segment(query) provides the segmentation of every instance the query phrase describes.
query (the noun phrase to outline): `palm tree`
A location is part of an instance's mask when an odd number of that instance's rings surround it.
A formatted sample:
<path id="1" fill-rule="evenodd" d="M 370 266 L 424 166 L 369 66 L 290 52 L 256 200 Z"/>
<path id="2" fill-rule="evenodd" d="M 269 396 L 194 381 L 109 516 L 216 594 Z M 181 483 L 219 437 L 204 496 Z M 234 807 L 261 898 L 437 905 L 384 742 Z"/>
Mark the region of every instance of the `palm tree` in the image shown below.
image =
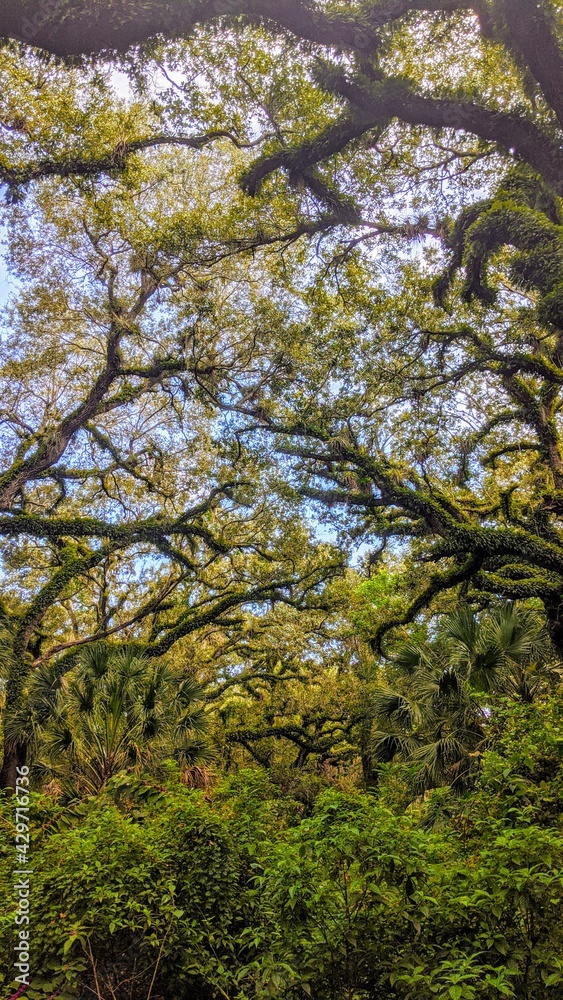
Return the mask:
<path id="1" fill-rule="evenodd" d="M 27 709 L 11 722 L 19 737 L 24 728 L 31 745 L 30 764 L 37 780 L 55 780 L 67 795 L 94 794 L 100 791 L 112 776 L 125 769 L 157 772 L 165 760 L 176 759 L 185 771 L 210 760 L 211 752 L 206 737 L 207 717 L 200 690 L 191 678 L 180 677 L 161 663 L 152 662 L 132 648 L 118 648 L 102 643 L 86 648 L 76 668 L 59 678 L 55 667 L 43 667 L 35 675 L 31 684 Z"/>
<path id="2" fill-rule="evenodd" d="M 393 663 L 402 681 L 399 692 L 383 686 L 377 691 L 372 709 L 373 724 L 370 748 L 374 762 L 388 762 L 398 757 L 414 766 L 416 786 L 421 790 L 448 784 L 460 790 L 471 783 L 486 743 L 487 722 L 493 697 L 500 694 L 531 702 L 542 685 L 558 668 L 551 663 L 552 652 L 541 616 L 536 611 L 510 603 L 503 604 L 478 617 L 467 607 L 444 617 L 434 641 L 421 644 L 412 641 L 403 643 L 396 652 Z"/>

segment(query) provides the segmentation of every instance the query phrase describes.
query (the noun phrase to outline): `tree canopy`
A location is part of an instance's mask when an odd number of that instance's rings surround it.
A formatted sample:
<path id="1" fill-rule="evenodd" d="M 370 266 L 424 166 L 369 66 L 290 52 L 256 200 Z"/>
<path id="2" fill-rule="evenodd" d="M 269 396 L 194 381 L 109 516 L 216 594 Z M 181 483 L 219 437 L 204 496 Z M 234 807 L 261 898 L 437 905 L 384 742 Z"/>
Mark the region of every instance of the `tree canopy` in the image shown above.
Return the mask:
<path id="1" fill-rule="evenodd" d="M 20 833 L 21 775 L 26 776 L 38 883 L 33 900 L 35 955 L 29 1000 L 131 1000 L 218 1000 L 369 1000 L 561 999 L 561 653 L 563 649 L 563 22 L 559 0 L 251 0 L 94 0 L 0 0 L 0 187 L 5 284 L 0 319 L 0 698 L 2 741 L 0 823 L 7 839 Z M 10 958 L 0 986 L 10 989 L 15 911 L 0 918 L 0 946 Z M 13 851 L 0 846 L 0 884 L 10 900 Z"/>

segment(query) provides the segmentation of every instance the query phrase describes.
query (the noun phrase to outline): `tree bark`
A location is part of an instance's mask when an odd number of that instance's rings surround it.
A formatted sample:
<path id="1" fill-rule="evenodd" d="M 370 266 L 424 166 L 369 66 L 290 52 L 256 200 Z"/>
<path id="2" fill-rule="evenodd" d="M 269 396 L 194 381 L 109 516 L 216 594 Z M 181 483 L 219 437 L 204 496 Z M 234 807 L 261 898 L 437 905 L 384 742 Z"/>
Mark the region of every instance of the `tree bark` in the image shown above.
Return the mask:
<path id="1" fill-rule="evenodd" d="M 344 52 L 375 50 L 379 28 L 410 13 L 467 9 L 483 14 L 483 0 L 378 0 L 359 18 L 330 15 L 307 0 L 142 0 L 0 0 L 0 36 L 16 39 L 61 56 L 71 58 L 113 51 L 123 52 L 160 34 L 170 39 L 189 36 L 197 25 L 225 18 L 241 18 L 250 23 L 265 22 L 300 39 Z M 558 195 L 563 196 L 563 154 L 559 141 L 523 115 L 503 113 L 480 104 L 419 94 L 393 82 L 372 91 L 342 78 L 341 87 L 334 89 L 349 100 L 356 110 L 355 121 L 350 121 L 351 137 L 347 137 L 345 123 L 338 123 L 332 147 L 328 131 L 320 135 L 318 150 L 310 142 L 301 149 L 284 151 L 268 159 L 259 159 L 247 179 L 247 189 L 257 188 L 262 178 L 280 166 L 299 169 L 301 159 L 313 163 L 330 156 L 359 135 L 395 119 L 410 125 L 452 129 L 478 136 L 513 152 L 539 172 Z M 563 123 L 563 55 L 550 19 L 550 6 L 530 0 L 505 0 L 505 17 L 509 48 L 535 78 L 551 108 Z M 362 119 L 364 128 L 358 131 L 358 118 Z M 94 163 L 83 168 L 95 171 Z"/>
<path id="2" fill-rule="evenodd" d="M 544 604 L 546 612 L 550 637 L 558 654 L 563 658 L 563 594 L 560 600 L 546 601 L 544 598 Z"/>
<path id="3" fill-rule="evenodd" d="M 540 86 L 546 100 L 555 112 L 560 123 L 563 127 L 563 55 L 558 44 L 554 26 L 555 12 L 548 4 L 534 0 L 502 0 L 502 15 L 508 30 L 509 42 L 515 53 L 520 55 Z"/>
<path id="4" fill-rule="evenodd" d="M 326 16 L 317 6 L 305 0 L 142 0 L 4 0 L 0 0 L 0 35 L 27 43 L 63 57 L 97 54 L 109 50 L 122 52 L 157 35 L 173 38 L 189 36 L 197 23 L 206 23 L 218 18 L 243 16 L 248 21 L 269 21 L 305 40 L 346 50 L 370 49 L 376 40 L 378 28 L 411 12 L 438 11 L 450 12 L 479 6 L 477 0 L 382 0 L 374 4 L 369 16 L 356 21 L 349 17 Z"/>
<path id="5" fill-rule="evenodd" d="M 26 761 L 26 748 L 22 745 L 15 745 L 4 739 L 3 758 L 2 766 L 0 769 L 0 788 L 5 789 L 10 788 L 14 790 L 16 786 L 17 768 L 23 766 Z"/>

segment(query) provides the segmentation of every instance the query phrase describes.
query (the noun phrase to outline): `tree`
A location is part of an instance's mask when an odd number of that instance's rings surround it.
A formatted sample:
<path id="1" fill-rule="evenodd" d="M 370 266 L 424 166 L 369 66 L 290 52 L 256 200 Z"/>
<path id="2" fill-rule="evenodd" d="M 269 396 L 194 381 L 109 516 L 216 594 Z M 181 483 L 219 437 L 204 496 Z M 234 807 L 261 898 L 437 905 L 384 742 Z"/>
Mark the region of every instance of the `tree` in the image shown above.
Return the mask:
<path id="1" fill-rule="evenodd" d="M 550 643 L 563 650 L 563 208 L 563 62 L 560 0 L 221 0 L 21 0 L 0 0 L 0 172 L 13 294 L 0 329 L 0 547 L 2 580 L 0 635 L 5 753 L 0 783 L 9 784 L 22 761 L 84 799 L 69 809 L 31 789 L 28 803 L 43 814 L 36 826 L 34 944 L 42 968 L 29 993 L 196 998 L 235 996 L 362 1000 L 368 996 L 553 999 L 561 991 L 561 722 Z M 210 737 L 221 746 L 226 777 L 206 796 L 182 785 L 174 758 L 189 768 Z M 0 917 L 1 946 L 13 961 L 13 912 Z M 13 889 L 13 853 L 0 851 L 3 895 Z M 0 824 L 10 842 L 14 808 L 0 799 Z M 407 625 L 413 641 L 398 653 L 392 630 Z M 411 774 L 430 794 L 412 803 Z M 352 553 L 356 569 L 328 587 Z M 376 787 L 373 766 L 388 763 Z"/>
<path id="2" fill-rule="evenodd" d="M 224 761 L 229 770 L 246 762 L 257 763 L 284 786 L 300 783 L 306 773 L 320 778 L 335 767 L 354 764 L 357 754 L 354 725 L 359 703 L 365 692 L 354 668 L 354 660 L 334 595 L 327 593 L 326 610 L 298 610 L 281 605 L 259 620 L 248 621 L 225 651 L 222 670 L 227 675 L 225 680 L 210 684 L 206 691 L 207 701 L 217 712 L 216 737 L 225 748 Z"/>
<path id="3" fill-rule="evenodd" d="M 54 780 L 68 796 L 97 794 L 113 776 L 124 770 L 156 773 L 164 760 L 176 760 L 184 770 L 210 760 L 211 749 L 205 735 L 207 726 L 201 691 L 191 678 L 175 674 L 161 662 L 151 661 L 131 647 L 113 647 L 100 643 L 88 646 L 81 654 L 79 664 L 61 678 L 51 664 L 33 673 L 27 706 L 6 722 L 6 732 L 12 743 L 28 745 L 31 771 L 42 781 Z"/>
<path id="4" fill-rule="evenodd" d="M 265 0 L 222 0 L 213 4 L 187 0 L 165 3 L 104 0 L 86 6 L 79 0 L 44 0 L 40 3 L 4 1 L 0 15 L 0 33 L 63 56 L 126 50 L 143 44 L 150 60 L 154 37 L 189 38 L 197 27 L 218 22 L 240 31 L 243 42 L 248 25 L 261 24 L 268 34 L 258 36 L 260 45 L 268 52 L 267 37 L 288 38 L 307 64 L 307 77 L 318 93 L 315 120 L 307 120 L 305 140 L 296 143 L 288 122 L 270 118 L 270 130 L 263 153 L 247 172 L 244 184 L 253 193 L 272 172 L 281 168 L 308 187 L 325 212 L 320 228 L 327 227 L 327 210 L 333 224 L 377 226 L 377 220 L 365 219 L 350 197 L 339 197 L 330 180 L 331 172 L 316 169 L 328 158 L 331 168 L 349 148 L 361 164 L 366 152 L 381 165 L 388 164 L 388 143 L 393 150 L 397 122 L 406 129 L 398 131 L 408 151 L 408 136 L 419 130 L 445 130 L 454 142 L 444 162 L 488 157 L 498 150 L 530 165 L 557 194 L 561 195 L 562 54 L 559 39 L 560 6 L 551 0 L 395 0 L 350 4 L 344 17 L 339 7 L 295 0 L 283 4 Z M 122 165 L 129 151 L 163 141 L 194 143 L 194 137 L 159 133 L 111 147 L 104 156 L 82 158 L 83 162 L 59 153 L 35 165 L 28 177 L 111 171 Z M 268 106 L 250 84 L 245 91 L 263 112 Z M 464 149 L 463 137 L 476 137 L 482 145 Z M 497 99 L 491 96 L 490 75 L 496 76 Z M 290 96 L 280 116 L 291 116 Z M 229 70 L 226 66 L 226 92 L 230 89 Z M 426 58 L 419 60 L 421 38 Z M 217 137 L 209 133 L 199 144 Z"/>
<path id="5" fill-rule="evenodd" d="M 448 587 L 474 587 L 476 599 L 542 597 L 555 643 L 562 644 L 558 493 L 562 464 L 558 425 L 560 372 L 560 84 L 559 5 L 519 0 L 515 3 L 379 3 L 341 13 L 313 5 L 252 5 L 249 26 L 236 3 L 220 9 L 193 5 L 146 8 L 140 20 L 134 4 L 96 22 L 101 39 L 84 8 L 67 7 L 62 32 L 72 29 L 76 52 L 81 45 L 80 23 L 93 46 L 125 48 L 157 32 L 191 36 L 187 44 L 142 49 L 134 73 L 166 57 L 186 79 L 172 79 L 158 111 L 167 126 L 157 141 L 196 138 L 199 144 L 227 136 L 247 145 L 255 141 L 264 149 L 253 164 L 248 153 L 241 160 L 244 188 L 268 205 L 287 192 L 278 171 L 287 172 L 296 209 L 288 224 L 244 237 L 255 245 L 319 232 L 330 261 L 339 264 L 359 247 L 378 247 L 391 257 L 397 284 L 403 280 L 403 301 L 388 295 L 384 303 L 394 320 L 386 322 L 382 308 L 363 309 L 361 322 L 378 324 L 365 391 L 396 407 L 396 450 L 405 404 L 414 407 L 419 427 L 397 466 L 374 442 L 389 432 L 391 421 L 368 420 L 361 392 L 341 410 L 341 419 L 282 421 L 254 409 L 262 428 L 322 442 L 315 458 L 303 447 L 297 458 L 310 460 L 304 478 L 333 478 L 333 490 L 324 491 L 325 502 L 364 512 L 367 531 L 392 538 L 434 539 L 420 558 L 438 564 L 438 572 L 427 574 L 407 618 Z M 59 173 L 78 176 L 125 168 L 129 155 L 157 138 L 158 114 L 140 136 L 133 128 L 121 146 L 109 135 L 101 162 L 46 149 L 30 167 L 21 159 L 6 181 L 15 185 Z M 428 283 L 412 273 L 406 283 L 396 256 L 403 244 L 433 240 L 444 260 L 429 252 L 426 262 L 436 275 L 445 267 L 435 293 L 451 311 L 450 318 L 432 309 Z M 37 43 L 55 48 L 56 9 L 38 13 Z M 195 25 L 226 17 L 235 34 L 227 38 Z M 437 413 L 456 419 L 455 433 L 436 438 Z M 383 346 L 396 375 L 392 384 L 376 356 Z M 408 342 L 414 362 L 398 379 L 397 367 Z M 193 66 L 206 77 L 203 90 L 193 83 Z M 458 402 L 464 393 L 469 413 L 460 416 Z M 360 299 L 358 284 L 349 283 L 348 294 Z M 265 127 L 256 141 L 252 130 L 257 121 Z M 372 292 L 374 308 L 383 294 L 381 286 Z M 347 489 L 352 480 L 363 483 L 360 493 Z"/>
<path id="6" fill-rule="evenodd" d="M 426 245 L 419 260 L 402 261 L 393 252 L 393 288 L 370 276 L 371 263 L 352 257 L 338 264 L 338 293 L 348 300 L 349 322 L 357 325 L 328 350 L 339 352 L 340 381 L 333 382 L 334 354 L 330 352 L 324 367 L 318 353 L 303 367 L 297 392 L 287 382 L 285 395 L 262 393 L 258 425 L 275 436 L 281 454 L 294 458 L 295 480 L 304 496 L 327 506 L 355 540 L 408 543 L 415 563 L 423 568 L 406 612 L 383 623 L 374 639 L 377 645 L 387 629 L 410 621 L 442 592 L 460 593 L 480 605 L 492 600 L 538 597 L 543 601 L 553 641 L 562 649 L 561 593 L 563 588 L 560 495 L 562 461 L 561 426 L 561 243 L 560 202 L 535 174 L 515 167 L 491 195 L 463 211 L 451 228 L 445 263 Z M 317 352 L 323 337 L 324 313 L 317 313 Z M 336 296 L 323 289 L 324 311 L 336 306 Z"/>
<path id="7" fill-rule="evenodd" d="M 6 575 L 3 608 L 7 716 L 20 709 L 30 671 L 55 656 L 63 672 L 80 646 L 118 633 L 144 641 L 148 657 L 160 657 L 182 638 L 215 622 L 228 629 L 233 610 L 245 605 L 319 599 L 318 589 L 340 561 L 325 550 L 318 560 L 297 520 L 282 536 L 278 524 L 293 504 L 287 497 L 278 507 L 265 501 L 267 474 L 263 461 L 244 454 L 217 422 L 207 394 L 200 393 L 201 379 L 243 395 L 254 342 L 269 338 L 269 323 L 282 317 L 274 303 L 278 281 L 275 268 L 252 277 L 220 243 L 220 226 L 228 243 L 234 205 L 218 202 L 215 215 L 199 200 L 197 167 L 192 204 L 178 203 L 186 195 L 189 173 L 178 177 L 171 161 L 144 166 L 110 189 L 60 187 L 39 193 L 37 201 L 14 209 L 10 260 L 21 284 L 10 314 L 11 333 L 4 341 L 2 436 L 4 465 L 0 478 L 0 531 Z M 2 781 L 11 782 L 16 761 L 26 749 L 7 743 Z M 274 355 L 262 377 L 273 377 L 280 363 Z"/>
<path id="8" fill-rule="evenodd" d="M 399 646 L 394 656 L 392 670 L 402 682 L 395 690 L 382 687 L 376 692 L 373 703 L 374 730 L 371 735 L 371 750 L 375 761 L 386 763 L 398 756 L 413 765 L 416 771 L 415 784 L 418 791 L 448 783 L 460 791 L 474 780 L 487 742 L 487 721 L 498 695 L 506 695 L 529 704 L 549 681 L 552 652 L 544 632 L 541 615 L 531 609 L 506 603 L 477 618 L 467 607 L 443 617 L 436 640 L 425 644 L 412 640 Z"/>

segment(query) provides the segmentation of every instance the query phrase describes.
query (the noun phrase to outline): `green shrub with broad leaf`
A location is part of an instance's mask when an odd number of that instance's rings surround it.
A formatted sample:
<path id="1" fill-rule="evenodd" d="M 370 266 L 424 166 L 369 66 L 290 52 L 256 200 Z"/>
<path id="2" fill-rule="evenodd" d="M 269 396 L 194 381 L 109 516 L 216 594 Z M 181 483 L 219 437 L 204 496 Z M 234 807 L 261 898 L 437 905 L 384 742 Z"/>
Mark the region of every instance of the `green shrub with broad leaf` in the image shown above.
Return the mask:
<path id="1" fill-rule="evenodd" d="M 378 793 L 323 791 L 306 817 L 260 768 L 239 771 L 205 792 L 184 787 L 178 766 L 170 763 L 165 781 L 127 771 L 111 778 L 102 793 L 64 806 L 47 796 L 33 796 L 31 857 L 33 862 L 33 983 L 26 995 L 33 1000 L 47 1000 L 56 993 L 65 1000 L 165 1000 L 263 1000 L 267 998 L 331 1000 L 500 1000 L 563 1000 L 563 769 L 561 709 L 557 698 L 531 704 L 502 704 L 490 722 L 491 748 L 485 751 L 475 788 L 460 797 L 448 786 L 428 792 L 404 811 L 385 793 L 400 765 L 390 764 Z M 13 799 L 0 802 L 2 898 L 13 900 Z M 15 903 L 8 903 L 0 919 L 3 994 L 11 995 Z"/>

